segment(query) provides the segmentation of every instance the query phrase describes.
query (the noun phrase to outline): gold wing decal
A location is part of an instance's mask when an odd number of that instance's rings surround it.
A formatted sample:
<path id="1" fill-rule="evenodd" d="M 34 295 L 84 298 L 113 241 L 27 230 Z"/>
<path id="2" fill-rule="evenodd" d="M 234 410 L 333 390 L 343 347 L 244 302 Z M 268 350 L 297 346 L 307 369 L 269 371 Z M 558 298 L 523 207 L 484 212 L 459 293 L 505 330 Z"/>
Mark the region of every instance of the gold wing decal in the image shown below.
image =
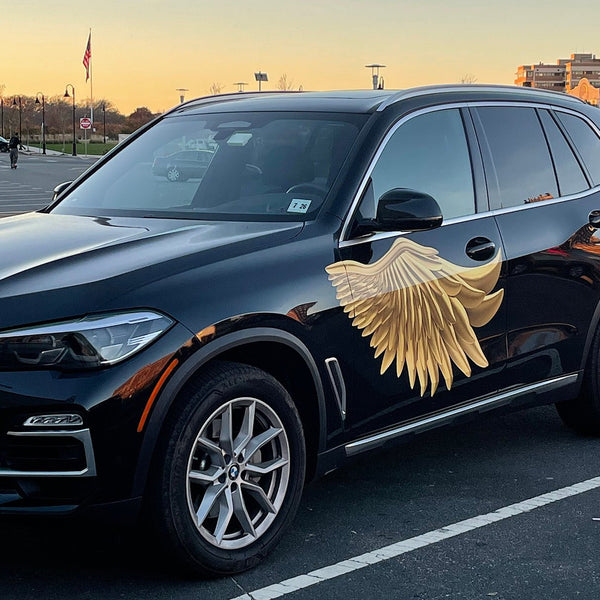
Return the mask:
<path id="1" fill-rule="evenodd" d="M 385 373 L 395 360 L 398 378 L 406 366 L 412 389 L 418 376 L 422 397 L 431 380 L 431 396 L 436 392 L 440 371 L 449 391 L 453 382 L 452 362 L 468 377 L 472 374 L 469 360 L 481 367 L 488 367 L 488 362 L 482 351 L 473 329 L 489 322 L 497 312 L 503 300 L 503 288 L 490 295 L 498 280 L 501 267 L 500 253 L 488 264 L 473 268 L 461 267 L 442 259 L 434 248 L 422 246 L 406 238 L 399 238 L 381 259 L 368 266 L 348 259 L 325 267 L 330 280 L 337 291 L 336 297 L 352 321 L 352 325 L 362 330 L 362 337 L 371 336 L 370 346 L 375 349 L 375 358 L 382 355 L 381 374 Z"/>

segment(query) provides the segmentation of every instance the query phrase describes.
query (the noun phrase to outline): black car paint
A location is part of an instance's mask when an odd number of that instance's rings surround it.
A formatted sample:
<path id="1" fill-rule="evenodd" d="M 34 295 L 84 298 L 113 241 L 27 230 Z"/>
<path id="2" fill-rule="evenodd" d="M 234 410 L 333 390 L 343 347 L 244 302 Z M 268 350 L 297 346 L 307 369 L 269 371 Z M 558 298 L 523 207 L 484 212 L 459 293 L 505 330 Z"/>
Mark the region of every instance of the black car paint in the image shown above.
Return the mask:
<path id="1" fill-rule="evenodd" d="M 282 379 L 298 368 L 307 378 L 292 384 L 307 393 L 303 415 L 317 430 L 308 433 L 322 459 L 313 468 L 318 474 L 342 462 L 345 444 L 370 432 L 502 389 L 507 378 L 513 385 L 579 371 L 585 361 L 584 347 L 599 309 L 598 257 L 580 248 L 548 255 L 548 249 L 562 247 L 587 224 L 589 212 L 600 208 L 600 193 L 590 191 L 575 199 L 497 216 L 491 215 L 436 230 L 435 245 L 441 255 L 467 267 L 475 264 L 463 253 L 469 239 L 482 235 L 495 241 L 505 260 L 499 285 L 508 291 L 500 311 L 481 335 L 491 366 L 457 382 L 451 393 L 441 391 L 433 398 L 421 398 L 393 373 L 380 377 L 370 348 L 340 309 L 324 267 L 346 257 L 366 263 L 384 254 L 391 240 L 380 240 L 339 248 L 340 236 L 353 198 L 383 136 L 399 118 L 421 108 L 476 101 L 532 102 L 531 94 L 500 90 L 450 91 L 412 97 L 376 113 L 381 98 L 368 98 L 360 106 L 349 100 L 331 100 L 331 110 L 358 110 L 372 113 L 324 204 L 318 219 L 304 223 L 214 223 L 152 219 L 75 217 L 42 213 L 13 217 L 0 221 L 0 252 L 12 259 L 0 267 L 0 329 L 111 310 L 145 307 L 157 309 L 175 318 L 179 323 L 149 348 L 119 365 L 88 374 L 47 371 L 0 373 L 0 399 L 2 428 L 17 427 L 22 416 L 69 406 L 91 424 L 100 480 L 64 505 L 65 510 L 92 503 L 141 497 L 163 420 L 174 397 L 201 366 L 214 359 L 241 359 L 269 370 L 269 357 L 286 349 L 274 370 Z M 343 421 L 323 362 L 331 355 L 338 355 L 350 392 L 347 421 Z M 142 434 L 136 432 L 142 411 L 166 364 L 177 356 L 180 366 L 161 390 Z M 252 97 L 225 105 L 228 110 L 282 109 L 278 99 Z M 472 156 L 479 209 L 486 210 L 483 167 L 477 155 Z M 540 282 L 565 290 L 559 306 L 544 306 Z M 37 502 L 31 501 L 0 506 L 0 510 L 51 510 L 59 501 Z M 296 95 L 288 102 L 295 109 L 324 110 L 318 99 Z M 223 110 L 215 100 L 189 104 L 173 111 L 172 116 L 194 110 Z M 422 244 L 431 245 L 431 232 L 409 234 Z M 553 103 L 570 107 L 573 102 L 557 96 Z M 580 111 L 595 119 L 591 109 L 578 105 Z M 76 230 L 63 225 L 74 219 L 78 224 Z"/>

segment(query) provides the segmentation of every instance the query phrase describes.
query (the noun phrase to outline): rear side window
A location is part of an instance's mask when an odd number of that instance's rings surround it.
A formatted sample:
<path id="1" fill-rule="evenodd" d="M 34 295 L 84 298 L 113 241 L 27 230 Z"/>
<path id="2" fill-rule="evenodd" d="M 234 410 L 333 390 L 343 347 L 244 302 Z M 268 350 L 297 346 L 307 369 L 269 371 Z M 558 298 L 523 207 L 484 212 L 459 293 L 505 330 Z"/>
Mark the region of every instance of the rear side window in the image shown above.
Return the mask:
<path id="1" fill-rule="evenodd" d="M 584 163 L 588 170 L 594 185 L 600 185 L 600 140 L 594 130 L 583 119 L 567 113 L 557 112 L 557 115 L 580 154 Z"/>
<path id="2" fill-rule="evenodd" d="M 482 150 L 484 155 L 491 205 L 494 209 L 512 207 L 534 202 L 549 200 L 558 196 L 558 188 L 549 149 L 537 114 L 533 108 L 517 107 L 481 107 L 474 111 L 475 120 L 479 126 Z"/>
<path id="3" fill-rule="evenodd" d="M 545 110 L 541 110 L 539 113 L 551 150 L 555 168 L 558 179 L 560 195 L 564 196 L 580 192 L 589 188 L 589 186 L 581 167 L 572 150 L 558 126 L 550 114 Z"/>

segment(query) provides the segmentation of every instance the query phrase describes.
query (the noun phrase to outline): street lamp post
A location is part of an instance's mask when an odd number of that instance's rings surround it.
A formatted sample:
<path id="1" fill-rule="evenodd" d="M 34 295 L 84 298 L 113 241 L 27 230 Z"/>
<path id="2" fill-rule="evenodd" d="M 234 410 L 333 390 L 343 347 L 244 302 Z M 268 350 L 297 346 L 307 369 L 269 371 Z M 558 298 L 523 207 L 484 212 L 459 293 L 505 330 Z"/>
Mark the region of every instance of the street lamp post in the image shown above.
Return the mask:
<path id="1" fill-rule="evenodd" d="M 374 63 L 374 64 L 365 65 L 365 67 L 371 69 L 372 79 L 372 86 L 373 90 L 379 89 L 383 89 L 384 85 L 383 78 L 379 76 L 379 68 L 386 68 L 386 65 L 378 64 Z"/>
<path id="2" fill-rule="evenodd" d="M 46 152 L 46 137 L 45 130 L 46 132 L 45 123 L 45 98 L 43 92 L 37 92 L 35 103 L 39 105 L 40 103 L 39 97 L 41 94 L 42 116 L 42 152 L 45 156 Z"/>
<path id="3" fill-rule="evenodd" d="M 20 96 L 18 96 L 19 118 L 19 138 L 21 141 L 22 137 L 22 101 Z M 17 104 L 16 97 L 13 97 L 13 101 L 12 106 L 17 106 Z"/>
<path id="4" fill-rule="evenodd" d="M 103 143 L 106 144 L 106 108 L 104 103 L 102 104 L 103 118 Z"/>
<path id="5" fill-rule="evenodd" d="M 71 87 L 72 93 L 72 131 L 73 135 L 72 150 L 72 156 L 77 156 L 76 139 L 75 113 L 75 87 L 71 84 L 67 84 L 66 87 L 64 97 L 68 98 L 71 97 L 69 94 L 68 88 Z"/>
<path id="6" fill-rule="evenodd" d="M 4 103 L 3 98 L 0 99 L 1 113 L 1 134 L 3 138 L 4 136 Z"/>
<path id="7" fill-rule="evenodd" d="M 186 88 L 176 88 L 176 92 L 177 90 L 180 94 L 180 103 L 183 103 L 185 100 L 185 92 L 190 91 Z"/>

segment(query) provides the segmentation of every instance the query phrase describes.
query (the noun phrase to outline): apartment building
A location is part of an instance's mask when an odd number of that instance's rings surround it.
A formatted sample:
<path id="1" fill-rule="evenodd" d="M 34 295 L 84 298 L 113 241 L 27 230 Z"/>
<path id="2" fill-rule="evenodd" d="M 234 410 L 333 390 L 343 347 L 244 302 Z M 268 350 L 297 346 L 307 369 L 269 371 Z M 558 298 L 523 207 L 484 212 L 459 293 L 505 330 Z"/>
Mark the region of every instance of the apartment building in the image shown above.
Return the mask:
<path id="1" fill-rule="evenodd" d="M 574 53 L 567 59 L 558 59 L 556 64 L 539 63 L 532 65 L 521 65 L 517 69 L 515 84 L 526 87 L 532 87 L 564 92 L 568 92 L 578 86 L 584 78 L 594 87 L 600 89 L 600 61 L 594 54 L 584 53 Z"/>
<path id="2" fill-rule="evenodd" d="M 600 59 L 596 59 L 595 55 L 591 54 L 575 54 L 571 56 L 576 58 L 567 63 L 566 76 L 566 82 L 567 90 L 577 87 L 582 79 L 586 78 L 593 87 L 600 87 Z"/>
<path id="3" fill-rule="evenodd" d="M 524 87 L 529 87 L 540 88 L 562 92 L 566 91 L 566 65 L 559 62 L 556 64 L 548 64 L 540 63 L 533 65 L 522 65 L 518 67 L 516 75 L 515 84 Z"/>

